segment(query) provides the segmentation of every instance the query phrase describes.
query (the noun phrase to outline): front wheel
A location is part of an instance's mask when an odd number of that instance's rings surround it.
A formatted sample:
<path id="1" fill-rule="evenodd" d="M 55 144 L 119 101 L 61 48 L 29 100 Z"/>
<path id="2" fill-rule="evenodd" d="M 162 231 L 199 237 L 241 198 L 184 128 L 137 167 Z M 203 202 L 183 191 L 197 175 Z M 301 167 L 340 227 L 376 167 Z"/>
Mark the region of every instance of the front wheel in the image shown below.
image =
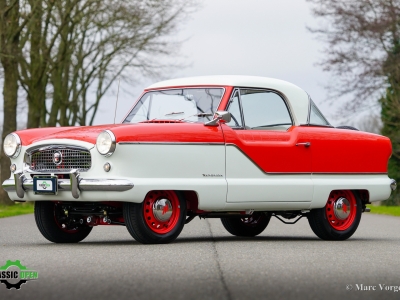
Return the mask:
<path id="1" fill-rule="evenodd" d="M 221 218 L 221 221 L 226 230 L 233 235 L 247 237 L 252 237 L 261 234 L 265 229 L 269 223 L 271 216 L 269 213 L 258 212 L 254 212 L 250 217 L 238 218 Z"/>
<path id="2" fill-rule="evenodd" d="M 46 239 L 55 243 L 76 243 L 81 241 L 87 237 L 91 231 L 93 227 L 79 225 L 79 226 L 66 217 L 66 215 L 60 203 L 48 201 L 36 201 L 34 209 L 35 220 L 39 230 Z"/>
<path id="3" fill-rule="evenodd" d="M 348 190 L 331 191 L 325 207 L 311 210 L 308 216 L 308 220 L 311 228 L 318 237 L 324 240 L 345 240 L 352 236 L 358 227 L 361 218 L 362 210 L 362 204 L 359 196 L 352 191 Z"/>
<path id="4" fill-rule="evenodd" d="M 174 191 L 151 191 L 146 196 L 142 203 L 124 203 L 123 212 L 125 222 L 127 229 L 134 239 L 143 244 L 153 244 L 168 243 L 173 241 L 178 237 L 184 226 L 186 215 L 186 201 Z"/>

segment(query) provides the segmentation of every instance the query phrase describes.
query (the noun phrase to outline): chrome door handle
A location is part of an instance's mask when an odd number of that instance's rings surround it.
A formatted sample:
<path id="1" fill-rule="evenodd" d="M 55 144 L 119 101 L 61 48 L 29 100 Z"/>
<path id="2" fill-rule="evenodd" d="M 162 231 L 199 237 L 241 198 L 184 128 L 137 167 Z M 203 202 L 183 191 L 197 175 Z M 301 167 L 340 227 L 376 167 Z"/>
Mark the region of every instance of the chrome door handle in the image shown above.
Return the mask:
<path id="1" fill-rule="evenodd" d="M 296 143 L 296 146 L 301 146 L 310 147 L 311 145 L 311 143 L 309 142 L 305 142 L 301 143 Z"/>

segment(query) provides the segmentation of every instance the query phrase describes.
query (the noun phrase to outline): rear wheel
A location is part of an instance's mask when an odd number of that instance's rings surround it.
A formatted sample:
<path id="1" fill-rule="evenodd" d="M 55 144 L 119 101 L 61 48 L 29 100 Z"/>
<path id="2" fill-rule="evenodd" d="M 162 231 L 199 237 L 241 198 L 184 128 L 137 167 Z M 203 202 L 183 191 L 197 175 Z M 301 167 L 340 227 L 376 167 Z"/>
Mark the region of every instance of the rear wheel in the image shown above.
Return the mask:
<path id="1" fill-rule="evenodd" d="M 267 213 L 259 212 L 254 212 L 250 217 L 240 218 L 221 218 L 221 221 L 226 230 L 233 235 L 239 236 L 250 237 L 258 235 L 264 231 L 270 221 L 271 215 Z"/>
<path id="2" fill-rule="evenodd" d="M 167 243 L 171 242 L 177 238 L 182 230 L 185 222 L 186 214 L 186 201 L 174 191 L 151 191 L 146 196 L 142 203 L 124 203 L 124 207 L 123 212 L 126 226 L 130 234 L 139 242 L 145 244 Z"/>
<path id="3" fill-rule="evenodd" d="M 325 240 L 345 240 L 352 236 L 358 227 L 361 218 L 362 210 L 362 204 L 359 196 L 352 191 L 348 190 L 341 190 L 337 191 L 332 191 L 328 199 L 326 206 L 323 208 L 311 210 L 308 216 L 308 220 L 311 228 L 318 237 Z"/>
<path id="4" fill-rule="evenodd" d="M 81 241 L 87 237 L 93 228 L 85 225 L 81 226 L 73 225 L 68 223 L 65 216 L 65 213 L 62 209 L 60 204 L 55 202 L 47 201 L 36 201 L 34 209 L 35 220 L 39 230 L 45 238 L 52 242 L 57 243 L 76 243 Z"/>

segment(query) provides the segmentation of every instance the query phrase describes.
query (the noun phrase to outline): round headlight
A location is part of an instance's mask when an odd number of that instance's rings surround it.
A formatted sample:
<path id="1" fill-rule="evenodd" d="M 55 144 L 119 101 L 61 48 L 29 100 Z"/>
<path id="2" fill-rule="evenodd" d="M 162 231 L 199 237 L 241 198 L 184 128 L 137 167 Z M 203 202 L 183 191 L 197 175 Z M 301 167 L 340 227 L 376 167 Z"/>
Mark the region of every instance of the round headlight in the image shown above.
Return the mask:
<path id="1" fill-rule="evenodd" d="M 114 135 L 110 130 L 106 130 L 102 132 L 101 132 L 97 138 L 96 145 L 98 152 L 103 155 L 108 156 L 112 155 L 115 150 L 116 146 L 116 140 Z"/>
<path id="2" fill-rule="evenodd" d="M 8 157 L 16 158 L 19 154 L 21 150 L 21 141 L 18 135 L 14 133 L 10 133 L 12 134 L 8 134 L 4 140 L 3 146 L 4 152 Z"/>

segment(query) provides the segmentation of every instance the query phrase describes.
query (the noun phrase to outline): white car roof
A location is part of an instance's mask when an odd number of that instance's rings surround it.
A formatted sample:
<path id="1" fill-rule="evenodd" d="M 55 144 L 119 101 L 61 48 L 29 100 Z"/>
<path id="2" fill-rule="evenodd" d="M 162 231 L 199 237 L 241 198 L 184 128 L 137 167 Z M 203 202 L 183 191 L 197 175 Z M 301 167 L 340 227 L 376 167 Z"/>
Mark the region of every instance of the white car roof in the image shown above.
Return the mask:
<path id="1" fill-rule="evenodd" d="M 285 96 L 293 114 L 295 125 L 306 124 L 307 122 L 309 106 L 309 96 L 303 89 L 291 83 L 281 80 L 272 78 L 253 76 L 223 75 L 218 76 L 204 76 L 180 78 L 158 82 L 147 87 L 145 90 L 188 86 L 228 86 L 241 87 L 264 88 L 278 91 Z"/>

